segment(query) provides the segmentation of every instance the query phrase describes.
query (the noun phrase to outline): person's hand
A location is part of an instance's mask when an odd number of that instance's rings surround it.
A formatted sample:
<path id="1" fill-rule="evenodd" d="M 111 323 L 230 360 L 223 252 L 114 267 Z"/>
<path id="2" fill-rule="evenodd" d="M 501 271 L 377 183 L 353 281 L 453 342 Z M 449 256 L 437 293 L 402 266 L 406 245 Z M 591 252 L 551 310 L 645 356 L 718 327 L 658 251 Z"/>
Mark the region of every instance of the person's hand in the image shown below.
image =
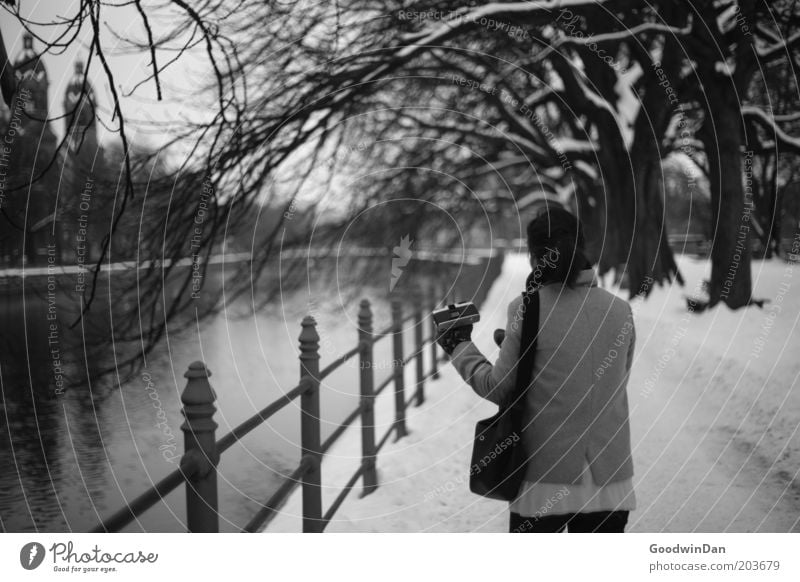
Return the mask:
<path id="1" fill-rule="evenodd" d="M 471 335 L 473 328 L 472 324 L 464 326 L 454 327 L 439 335 L 436 341 L 448 355 L 452 355 L 455 348 L 459 343 L 466 341 L 471 341 Z"/>

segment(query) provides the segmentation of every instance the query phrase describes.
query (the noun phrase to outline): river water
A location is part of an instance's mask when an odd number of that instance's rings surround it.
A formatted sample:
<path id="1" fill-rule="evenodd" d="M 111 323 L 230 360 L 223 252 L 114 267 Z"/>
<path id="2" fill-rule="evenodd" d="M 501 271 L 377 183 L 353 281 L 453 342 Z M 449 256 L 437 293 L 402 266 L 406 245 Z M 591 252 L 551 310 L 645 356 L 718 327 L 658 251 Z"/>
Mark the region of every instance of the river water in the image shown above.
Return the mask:
<path id="1" fill-rule="evenodd" d="M 183 445 L 179 396 L 186 382 L 182 375 L 193 360 L 204 360 L 212 372 L 211 382 L 217 394 L 217 438 L 298 384 L 298 340 L 301 316 L 310 311 L 318 320 L 323 365 L 356 345 L 357 303 L 343 301 L 341 292 L 329 299 L 321 295 L 311 298 L 304 292 L 284 298 L 277 306 L 251 313 L 246 299 L 226 306 L 222 312 L 186 333 L 169 334 L 148 357 L 143 370 L 124 382 L 116 373 L 54 396 L 45 321 L 47 306 L 40 298 L 23 296 L 4 300 L 0 318 L 4 323 L 0 382 L 4 408 L 0 410 L 0 521 L 1 531 L 86 531 L 176 468 Z M 295 401 L 224 454 L 219 466 L 220 530 L 238 532 L 288 473 L 295 468 L 299 458 L 299 401 Z M 323 440 L 358 403 L 358 361 L 354 358 L 326 380 L 322 388 Z M 124 531 L 185 531 L 185 488 L 181 487 Z M 384 288 L 363 291 L 373 302 L 376 329 L 389 324 L 389 312 Z M 376 382 L 391 373 L 390 339 L 375 346 Z M 405 333 L 407 354 L 413 348 L 411 323 Z"/>

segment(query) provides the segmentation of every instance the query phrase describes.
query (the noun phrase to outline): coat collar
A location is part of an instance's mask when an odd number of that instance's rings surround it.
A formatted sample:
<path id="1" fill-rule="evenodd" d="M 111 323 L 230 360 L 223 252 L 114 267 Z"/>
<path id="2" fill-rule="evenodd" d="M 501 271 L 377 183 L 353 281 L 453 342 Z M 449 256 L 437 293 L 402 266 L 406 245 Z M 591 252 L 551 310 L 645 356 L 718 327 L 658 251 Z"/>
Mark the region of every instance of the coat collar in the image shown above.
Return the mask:
<path id="1" fill-rule="evenodd" d="M 598 287 L 598 280 L 594 268 L 590 267 L 580 271 L 574 283 L 574 287 Z M 546 283 L 544 286 L 552 285 L 557 283 L 553 282 L 551 283 Z"/>
<path id="2" fill-rule="evenodd" d="M 594 268 L 588 268 L 581 271 L 575 281 L 575 286 L 585 286 L 594 287 L 598 286 L 598 280 Z"/>

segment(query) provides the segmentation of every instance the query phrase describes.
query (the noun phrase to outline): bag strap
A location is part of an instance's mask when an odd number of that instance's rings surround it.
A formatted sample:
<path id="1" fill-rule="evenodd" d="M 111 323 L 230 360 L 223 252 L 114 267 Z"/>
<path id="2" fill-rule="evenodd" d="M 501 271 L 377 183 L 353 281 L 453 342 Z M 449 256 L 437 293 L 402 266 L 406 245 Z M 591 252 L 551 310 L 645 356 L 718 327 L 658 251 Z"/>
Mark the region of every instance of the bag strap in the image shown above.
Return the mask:
<path id="1" fill-rule="evenodd" d="M 518 367 L 517 372 L 515 392 L 522 396 L 530 383 L 532 376 L 539 329 L 539 317 L 540 297 L 537 289 L 523 293 L 523 318 Z"/>
<path id="2" fill-rule="evenodd" d="M 518 361 L 514 396 L 508 411 L 513 431 L 521 435 L 525 427 L 526 416 L 525 412 L 526 394 L 533 375 L 533 368 L 539 330 L 539 321 L 540 295 L 530 276 L 523 294 L 523 317 L 519 359 Z M 513 454 L 512 469 L 508 479 L 520 480 L 524 478 L 528 460 L 524 446 L 514 447 Z"/>
<path id="3" fill-rule="evenodd" d="M 532 377 L 539 325 L 539 311 L 540 301 L 538 288 L 528 286 L 523 294 L 522 312 L 523 316 L 521 338 L 514 389 L 509 395 L 501 409 L 524 403 L 524 395 Z"/>

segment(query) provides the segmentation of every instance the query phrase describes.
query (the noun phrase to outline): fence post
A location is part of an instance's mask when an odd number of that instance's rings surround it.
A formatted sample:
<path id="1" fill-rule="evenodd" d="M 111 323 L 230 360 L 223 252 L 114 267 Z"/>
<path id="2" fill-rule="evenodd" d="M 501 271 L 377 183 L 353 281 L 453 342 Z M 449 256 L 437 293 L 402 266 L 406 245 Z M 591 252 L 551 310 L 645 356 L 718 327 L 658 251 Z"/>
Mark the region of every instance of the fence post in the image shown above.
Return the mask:
<path id="1" fill-rule="evenodd" d="M 377 489 L 375 432 L 374 395 L 373 344 L 372 312 L 370 307 L 370 303 L 367 299 L 363 299 L 360 304 L 360 309 L 358 315 L 359 335 L 361 416 L 362 438 L 362 463 L 364 467 L 363 478 L 363 497 Z"/>
<path id="2" fill-rule="evenodd" d="M 416 386 L 415 393 L 417 406 L 421 406 L 424 402 L 424 355 L 423 320 L 423 304 L 422 293 L 418 286 L 414 288 L 413 300 L 414 298 L 414 322 L 416 353 Z"/>
<path id="3" fill-rule="evenodd" d="M 198 468 L 188 476 L 186 487 L 187 526 L 189 532 L 217 533 L 219 529 L 217 483 L 217 473 L 216 468 L 219 458 L 216 447 L 215 431 L 218 425 L 213 418 L 216 408 L 214 404 L 216 396 L 208 380 L 211 373 L 200 360 L 190 364 L 184 376 L 187 380 L 187 384 L 181 396 L 185 420 L 180 427 L 184 434 L 184 457 L 181 462 L 182 466 L 191 458 Z"/>
<path id="4" fill-rule="evenodd" d="M 302 330 L 299 337 L 300 349 L 300 369 L 301 383 L 305 383 L 306 389 L 301 396 L 301 454 L 312 462 L 302 478 L 303 533 L 317 533 L 322 531 L 321 467 L 321 443 L 319 377 L 319 336 L 316 330 L 316 323 L 313 317 L 307 315 L 302 321 Z"/>
<path id="5" fill-rule="evenodd" d="M 394 424 L 396 441 L 407 435 L 405 419 L 405 401 L 403 353 L 402 320 L 402 306 L 400 300 L 394 299 L 391 304 L 393 327 L 393 365 L 395 392 L 395 420 Z"/>
<path id="6" fill-rule="evenodd" d="M 432 379 L 439 379 L 438 362 L 438 346 L 436 339 L 438 335 L 435 322 L 431 316 L 431 340 L 430 351 L 432 366 Z M 437 297 L 438 287 L 434 282 L 429 288 L 430 295 L 428 299 L 429 310 L 432 311 L 437 307 L 439 301 Z"/>

